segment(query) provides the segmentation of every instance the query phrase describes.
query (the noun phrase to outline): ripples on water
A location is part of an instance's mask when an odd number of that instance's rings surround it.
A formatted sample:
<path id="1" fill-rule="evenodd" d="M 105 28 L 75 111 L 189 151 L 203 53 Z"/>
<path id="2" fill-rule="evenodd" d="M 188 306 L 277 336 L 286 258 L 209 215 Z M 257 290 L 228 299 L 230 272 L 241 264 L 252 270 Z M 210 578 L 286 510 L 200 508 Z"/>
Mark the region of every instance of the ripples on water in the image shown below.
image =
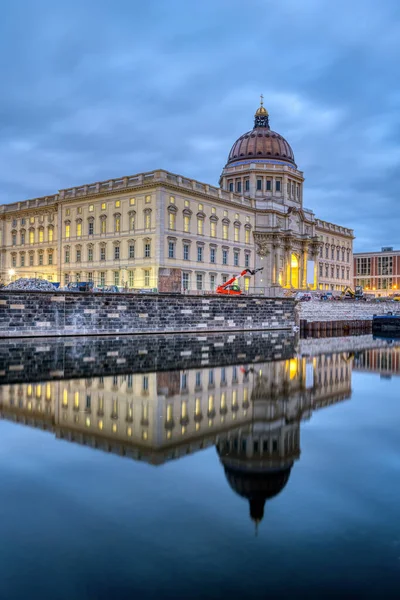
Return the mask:
<path id="1" fill-rule="evenodd" d="M 2 484 L 0 598 L 186 598 L 336 597 L 397 597 L 400 580 L 400 438 L 400 345 L 368 336 L 338 340 L 297 340 L 286 334 L 250 334 L 226 336 L 138 338 L 1 341 L 0 346 L 0 476 Z"/>

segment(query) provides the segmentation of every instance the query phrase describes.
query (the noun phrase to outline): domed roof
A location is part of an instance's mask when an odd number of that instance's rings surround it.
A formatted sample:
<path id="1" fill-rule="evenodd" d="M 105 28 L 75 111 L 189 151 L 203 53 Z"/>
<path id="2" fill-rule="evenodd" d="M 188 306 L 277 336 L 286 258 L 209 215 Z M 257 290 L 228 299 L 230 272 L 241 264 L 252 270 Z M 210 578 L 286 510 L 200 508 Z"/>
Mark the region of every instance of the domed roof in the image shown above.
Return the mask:
<path id="1" fill-rule="evenodd" d="M 262 520 L 264 512 L 264 506 L 266 501 L 278 495 L 284 488 L 288 481 L 293 463 L 291 462 L 284 467 L 276 469 L 248 470 L 237 468 L 224 464 L 224 469 L 227 480 L 232 490 L 242 497 L 249 500 L 251 518 L 258 522 Z"/>
<path id="2" fill-rule="evenodd" d="M 254 128 L 241 136 L 233 145 L 228 157 L 227 166 L 238 161 L 253 159 L 265 159 L 285 161 L 295 165 L 295 160 L 293 150 L 287 141 L 279 134 L 270 129 L 268 112 L 263 105 L 262 99 L 261 104 L 255 114 Z"/>

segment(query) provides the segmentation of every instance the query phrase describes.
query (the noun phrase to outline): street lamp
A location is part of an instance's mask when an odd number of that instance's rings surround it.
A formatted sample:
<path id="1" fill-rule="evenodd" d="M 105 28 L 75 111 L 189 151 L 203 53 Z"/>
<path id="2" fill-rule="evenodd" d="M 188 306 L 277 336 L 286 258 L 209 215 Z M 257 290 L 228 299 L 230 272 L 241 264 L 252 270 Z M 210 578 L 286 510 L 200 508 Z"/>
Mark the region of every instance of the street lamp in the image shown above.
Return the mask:
<path id="1" fill-rule="evenodd" d="M 10 278 L 10 282 L 12 279 L 12 278 L 15 274 L 15 270 L 13 269 L 9 269 L 8 273 Z"/>

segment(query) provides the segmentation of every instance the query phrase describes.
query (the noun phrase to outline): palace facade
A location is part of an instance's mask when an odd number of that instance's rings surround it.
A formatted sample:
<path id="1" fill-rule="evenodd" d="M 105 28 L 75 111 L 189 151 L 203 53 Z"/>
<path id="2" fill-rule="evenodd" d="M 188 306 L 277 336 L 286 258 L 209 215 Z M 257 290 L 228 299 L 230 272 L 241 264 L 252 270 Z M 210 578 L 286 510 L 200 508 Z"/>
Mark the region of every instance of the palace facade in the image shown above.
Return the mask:
<path id="1" fill-rule="evenodd" d="M 61 190 L 53 195 L 0 206 L 0 275 L 4 283 L 19 277 L 40 277 L 64 285 L 71 281 L 93 280 L 97 286 L 116 285 L 130 289 L 157 288 L 160 269 L 180 268 L 182 290 L 211 290 L 245 268 L 265 267 L 255 278 L 244 278 L 244 289 L 274 295 L 283 289 L 342 289 L 353 282 L 352 255 L 353 230 L 317 219 L 312 211 L 303 206 L 303 172 L 298 169 L 291 147 L 283 137 L 270 129 L 268 113 L 262 103 L 256 112 L 253 129 L 240 137 L 233 145 L 217 187 L 161 170 Z"/>

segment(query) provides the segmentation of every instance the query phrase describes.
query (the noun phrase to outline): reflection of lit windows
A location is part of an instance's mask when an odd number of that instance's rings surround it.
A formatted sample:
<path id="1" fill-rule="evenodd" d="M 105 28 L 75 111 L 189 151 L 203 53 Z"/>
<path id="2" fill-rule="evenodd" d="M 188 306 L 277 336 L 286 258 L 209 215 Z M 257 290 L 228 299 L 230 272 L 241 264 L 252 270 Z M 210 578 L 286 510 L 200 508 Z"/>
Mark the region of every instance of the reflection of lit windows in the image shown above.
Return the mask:
<path id="1" fill-rule="evenodd" d="M 62 403 L 63 407 L 67 407 L 68 405 L 68 393 L 67 389 L 64 389 L 63 392 L 63 396 Z"/>
<path id="2" fill-rule="evenodd" d="M 114 423 L 112 425 L 112 431 L 113 433 L 117 433 L 118 429 L 117 425 L 118 424 Z"/>
<path id="3" fill-rule="evenodd" d="M 127 434 L 130 438 L 132 435 L 132 427 L 128 426 L 127 429 Z"/>
<path id="4" fill-rule="evenodd" d="M 76 391 L 74 395 L 74 406 L 75 408 L 79 408 L 79 404 L 80 400 L 79 391 Z"/>
<path id="5" fill-rule="evenodd" d="M 201 372 L 196 372 L 195 379 L 195 385 L 197 388 L 201 387 Z"/>
<path id="6" fill-rule="evenodd" d="M 85 423 L 86 427 L 90 427 L 91 423 L 90 417 L 87 417 L 85 421 Z"/>
<path id="7" fill-rule="evenodd" d="M 36 386 L 36 398 L 39 399 L 41 398 L 42 392 L 42 388 L 40 384 Z"/>
<path id="8" fill-rule="evenodd" d="M 167 404 L 166 418 L 167 422 L 168 422 L 172 421 L 173 417 L 173 406 L 170 402 L 169 404 Z"/>
<path id="9" fill-rule="evenodd" d="M 143 379 L 143 391 L 148 391 L 149 387 L 149 380 L 148 376 L 144 376 Z"/>
<path id="10" fill-rule="evenodd" d="M 143 430 L 142 433 L 142 438 L 145 442 L 148 438 L 148 434 L 147 430 Z"/>
<path id="11" fill-rule="evenodd" d="M 200 398 L 196 398 L 195 401 L 195 415 L 198 416 L 201 414 L 201 402 Z"/>
<path id="12" fill-rule="evenodd" d="M 103 430 L 104 425 L 103 420 L 99 420 L 98 422 L 98 426 L 99 430 Z"/>

